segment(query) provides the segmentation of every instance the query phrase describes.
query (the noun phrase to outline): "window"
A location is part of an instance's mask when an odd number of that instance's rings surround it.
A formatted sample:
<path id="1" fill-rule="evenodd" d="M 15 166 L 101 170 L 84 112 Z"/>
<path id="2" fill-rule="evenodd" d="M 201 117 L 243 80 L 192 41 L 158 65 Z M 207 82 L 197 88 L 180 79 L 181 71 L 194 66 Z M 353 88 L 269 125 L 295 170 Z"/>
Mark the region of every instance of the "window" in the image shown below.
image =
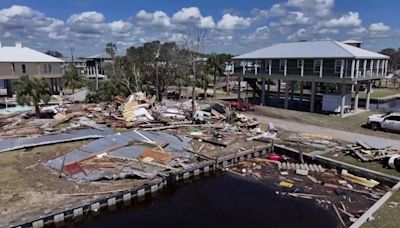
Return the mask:
<path id="1" fill-rule="evenodd" d="M 281 72 L 284 72 L 286 60 L 281 59 L 279 63 L 279 67 Z"/>
<path id="2" fill-rule="evenodd" d="M 44 74 L 50 74 L 52 70 L 52 68 L 51 64 L 44 64 L 43 66 L 44 72 L 43 70 Z"/>
<path id="3" fill-rule="evenodd" d="M 385 120 L 396 121 L 400 121 L 400 116 L 390 116 L 385 119 Z"/>
<path id="4" fill-rule="evenodd" d="M 319 60 L 314 60 L 314 73 L 319 73 L 321 68 L 321 61 L 323 60 L 317 59 Z"/>
<path id="5" fill-rule="evenodd" d="M 302 68 L 303 64 L 303 60 L 302 59 L 300 60 L 301 59 L 297 60 L 297 66 L 298 68 Z"/>
<path id="6" fill-rule="evenodd" d="M 22 73 L 25 74 L 26 72 L 26 68 L 25 64 L 22 64 Z"/>
<path id="7" fill-rule="evenodd" d="M 341 66 L 342 60 L 335 60 L 335 71 L 333 72 L 337 73 L 341 73 Z"/>

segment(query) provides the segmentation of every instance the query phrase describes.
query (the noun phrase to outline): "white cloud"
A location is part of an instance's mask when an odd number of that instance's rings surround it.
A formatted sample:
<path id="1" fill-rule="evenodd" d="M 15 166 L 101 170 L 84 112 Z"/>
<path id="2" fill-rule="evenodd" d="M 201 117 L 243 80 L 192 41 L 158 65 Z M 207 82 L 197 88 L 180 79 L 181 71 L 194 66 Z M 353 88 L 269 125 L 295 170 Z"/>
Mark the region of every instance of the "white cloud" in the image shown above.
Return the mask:
<path id="1" fill-rule="evenodd" d="M 111 29 L 113 32 L 120 33 L 125 33 L 129 32 L 132 28 L 133 27 L 131 23 L 126 21 L 118 20 L 119 21 L 115 21 L 111 23 L 110 24 Z"/>
<path id="2" fill-rule="evenodd" d="M 286 9 L 284 5 L 282 4 L 275 4 L 271 6 L 269 10 L 265 10 L 255 9 L 252 11 L 252 16 L 253 14 L 254 18 L 253 20 L 257 21 L 272 17 L 278 17 L 282 16 L 286 14 Z"/>
<path id="3" fill-rule="evenodd" d="M 310 23 L 310 18 L 306 17 L 303 12 L 289 12 L 287 16 L 281 19 L 281 23 L 286 26 L 289 26 L 301 24 L 306 24 Z"/>
<path id="4" fill-rule="evenodd" d="M 209 16 L 203 17 L 198 7 L 190 7 L 188 8 L 183 8 L 179 11 L 172 15 L 172 22 L 176 23 L 185 24 L 192 23 L 190 24 L 195 24 L 197 27 L 205 29 L 210 29 L 215 27 L 215 23 L 213 17 Z"/>
<path id="5" fill-rule="evenodd" d="M 339 30 L 337 29 L 331 29 L 323 28 L 325 29 L 321 29 L 316 32 L 318 34 L 323 34 L 321 35 L 330 34 L 338 34 L 339 32 Z"/>
<path id="6" fill-rule="evenodd" d="M 224 30 L 231 30 L 243 28 L 250 26 L 251 22 L 251 19 L 238 16 L 227 13 L 228 14 L 224 14 L 221 20 L 217 22 L 217 27 Z"/>
<path id="7" fill-rule="evenodd" d="M 300 28 L 300 29 L 296 31 L 296 32 L 292 34 L 287 37 L 287 40 L 292 41 L 297 41 L 302 38 L 307 37 L 307 30 L 304 28 Z"/>
<path id="8" fill-rule="evenodd" d="M 390 26 L 385 25 L 384 23 L 380 22 L 381 23 L 376 23 L 370 24 L 369 29 L 372 32 L 386 32 L 390 30 Z"/>
<path id="9" fill-rule="evenodd" d="M 324 26 L 329 27 L 356 27 L 360 26 L 362 22 L 360 18 L 359 17 L 359 13 L 357 12 L 351 12 L 351 11 L 344 15 L 343 15 L 339 18 L 333 18 L 329 20 L 324 23 Z"/>
<path id="10" fill-rule="evenodd" d="M 179 11 L 173 14 L 172 20 L 175 22 L 180 23 L 194 22 L 194 23 L 198 21 L 202 18 L 199 8 L 195 7 L 190 7 L 188 8 L 183 8 Z"/>
<path id="11" fill-rule="evenodd" d="M 137 14 L 136 17 L 139 23 L 143 25 L 149 25 L 159 27 L 167 28 L 171 26 L 170 18 L 169 17 L 165 12 L 161 11 L 156 11 L 153 13 L 149 13 L 144 10 L 140 10 Z"/>
<path id="12" fill-rule="evenodd" d="M 364 34 L 367 30 L 363 27 L 357 27 L 359 28 L 355 28 L 348 32 L 349 35 L 359 35 Z"/>
<path id="13" fill-rule="evenodd" d="M 368 27 L 370 37 L 375 38 L 381 38 L 388 37 L 392 35 L 392 33 L 390 33 L 391 28 L 390 27 L 390 26 L 383 24 L 385 23 L 380 22 L 378 23 L 374 23 L 370 24 L 369 29 Z"/>
<path id="14" fill-rule="evenodd" d="M 287 5 L 287 6 L 301 9 L 304 11 L 320 17 L 325 17 L 331 14 L 331 11 L 334 5 L 334 0 L 288 0 Z"/>
<path id="15" fill-rule="evenodd" d="M 105 22 L 105 16 L 102 14 L 98 12 L 93 11 L 89 11 L 87 12 L 83 12 L 78 14 L 74 14 L 69 17 L 67 21 L 67 24 L 69 27 L 71 29 L 69 30 L 78 34 L 75 34 L 81 37 L 85 37 L 85 35 L 95 35 L 102 34 L 107 31 L 108 27 L 106 23 Z"/>
<path id="16" fill-rule="evenodd" d="M 199 28 L 208 29 L 214 28 L 215 27 L 215 23 L 212 17 L 210 16 L 205 17 L 201 18 L 201 19 L 198 25 Z"/>

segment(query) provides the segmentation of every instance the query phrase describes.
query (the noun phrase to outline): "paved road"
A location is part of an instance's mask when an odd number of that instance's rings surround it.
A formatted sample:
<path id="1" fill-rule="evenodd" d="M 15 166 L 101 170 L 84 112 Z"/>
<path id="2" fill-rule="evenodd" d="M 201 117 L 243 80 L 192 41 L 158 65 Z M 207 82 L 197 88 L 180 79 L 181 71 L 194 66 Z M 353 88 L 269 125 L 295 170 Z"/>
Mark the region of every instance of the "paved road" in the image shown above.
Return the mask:
<path id="1" fill-rule="evenodd" d="M 395 140 L 379 137 L 362 134 L 345 131 L 322 127 L 314 125 L 305 124 L 291 121 L 274 118 L 264 116 L 251 113 L 246 113 L 247 116 L 253 118 L 253 117 L 257 118 L 260 122 L 272 122 L 276 128 L 281 129 L 288 131 L 300 132 L 309 133 L 317 133 L 322 134 L 341 140 L 353 143 L 359 140 L 372 140 L 382 142 L 386 142 L 392 145 L 392 147 L 400 150 L 400 140 Z"/>

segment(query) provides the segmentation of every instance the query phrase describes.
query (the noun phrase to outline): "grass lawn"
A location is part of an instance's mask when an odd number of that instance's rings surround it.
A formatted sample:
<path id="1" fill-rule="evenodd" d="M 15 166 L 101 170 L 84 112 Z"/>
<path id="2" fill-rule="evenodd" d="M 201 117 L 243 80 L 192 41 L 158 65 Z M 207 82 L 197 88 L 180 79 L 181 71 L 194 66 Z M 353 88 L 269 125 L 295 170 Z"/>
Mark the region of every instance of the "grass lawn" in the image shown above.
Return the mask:
<path id="1" fill-rule="evenodd" d="M 344 162 L 353 165 L 372 170 L 390 175 L 400 177 L 400 172 L 399 172 L 394 169 L 390 169 L 382 167 L 382 165 L 378 162 L 362 162 L 353 157 L 349 155 L 345 155 L 345 154 L 341 152 L 336 152 L 338 153 L 328 153 L 322 156 L 328 157 L 342 162 Z M 339 156 L 334 156 L 336 154 Z"/>
<path id="2" fill-rule="evenodd" d="M 389 96 L 395 95 L 399 95 L 400 94 L 400 90 L 396 89 L 382 88 L 384 89 L 374 89 L 373 93 L 371 95 L 372 98 L 379 98 Z"/>
<path id="3" fill-rule="evenodd" d="M 400 227 L 400 192 L 399 190 L 394 193 L 378 211 L 372 216 L 376 219 L 370 222 L 366 222 L 362 227 L 363 228 L 396 228 Z M 398 203 L 398 205 L 395 204 Z"/>
<path id="4" fill-rule="evenodd" d="M 400 134 L 388 132 L 378 131 L 374 131 L 368 128 L 363 127 L 366 123 L 368 116 L 380 112 L 376 111 L 372 111 L 364 112 L 345 118 L 341 118 L 337 116 L 331 115 L 327 115 L 305 112 L 290 110 L 265 106 L 255 106 L 255 112 L 258 114 L 270 117 L 275 118 L 302 123 L 341 130 L 354 132 L 363 134 L 372 135 L 394 139 L 400 140 Z"/>

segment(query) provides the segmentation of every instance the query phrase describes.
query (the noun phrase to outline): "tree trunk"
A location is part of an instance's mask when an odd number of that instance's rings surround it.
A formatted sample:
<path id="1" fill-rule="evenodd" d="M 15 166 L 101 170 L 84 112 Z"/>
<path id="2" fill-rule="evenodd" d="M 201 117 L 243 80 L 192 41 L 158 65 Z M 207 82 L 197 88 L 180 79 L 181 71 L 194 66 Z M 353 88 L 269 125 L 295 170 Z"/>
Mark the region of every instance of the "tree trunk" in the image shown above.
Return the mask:
<path id="1" fill-rule="evenodd" d="M 203 97 L 204 95 L 204 100 L 206 100 L 208 96 L 207 93 L 207 84 L 204 88 L 204 93 Z"/>
<path id="2" fill-rule="evenodd" d="M 75 87 L 72 87 L 72 94 L 74 94 Z"/>
<path id="3" fill-rule="evenodd" d="M 229 75 L 226 75 L 226 95 L 229 95 Z"/>
<path id="4" fill-rule="evenodd" d="M 197 77 L 196 76 L 196 72 L 195 61 L 196 60 L 192 59 L 192 64 L 193 76 L 192 93 L 192 116 L 193 118 L 196 110 L 195 103 L 195 95 L 196 81 Z"/>
<path id="5" fill-rule="evenodd" d="M 216 75 L 214 72 L 213 85 L 213 98 L 217 97 L 216 96 Z"/>
<path id="6" fill-rule="evenodd" d="M 34 102 L 35 110 L 35 114 L 37 118 L 38 116 L 38 119 L 41 115 L 40 108 L 38 102 Z"/>
<path id="7" fill-rule="evenodd" d="M 178 90 L 178 97 L 179 95 L 178 100 L 181 100 L 182 94 L 182 81 L 183 80 L 179 79 Z"/>

